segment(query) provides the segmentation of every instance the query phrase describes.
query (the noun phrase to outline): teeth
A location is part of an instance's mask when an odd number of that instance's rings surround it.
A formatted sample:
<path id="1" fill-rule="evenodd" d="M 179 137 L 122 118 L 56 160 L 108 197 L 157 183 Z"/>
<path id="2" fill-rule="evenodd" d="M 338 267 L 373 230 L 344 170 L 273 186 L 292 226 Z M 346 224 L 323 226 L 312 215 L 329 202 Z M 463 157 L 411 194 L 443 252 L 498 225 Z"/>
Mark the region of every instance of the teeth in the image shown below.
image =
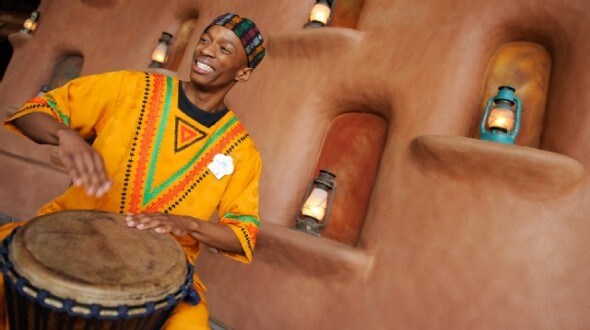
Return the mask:
<path id="1" fill-rule="evenodd" d="M 212 67 L 204 63 L 197 61 L 197 67 L 201 70 L 208 72 L 212 72 L 215 70 Z"/>

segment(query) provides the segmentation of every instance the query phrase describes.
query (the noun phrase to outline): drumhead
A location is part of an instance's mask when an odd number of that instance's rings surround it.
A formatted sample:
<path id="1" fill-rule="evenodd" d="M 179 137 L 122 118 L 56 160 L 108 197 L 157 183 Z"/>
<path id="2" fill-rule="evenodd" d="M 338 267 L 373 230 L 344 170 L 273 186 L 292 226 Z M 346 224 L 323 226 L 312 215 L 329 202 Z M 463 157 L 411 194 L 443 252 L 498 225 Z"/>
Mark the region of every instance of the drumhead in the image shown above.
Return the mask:
<path id="1" fill-rule="evenodd" d="M 139 305 L 160 300 L 177 291 L 184 281 L 187 272 L 186 259 L 180 245 L 169 235 L 156 234 L 151 230 L 142 231 L 127 227 L 123 215 L 97 211 L 64 211 L 34 218 L 25 224 L 16 234 L 10 246 L 9 257 L 18 273 L 39 289 L 44 289 L 61 298 L 72 299 L 85 304 L 96 304 L 104 306 Z"/>

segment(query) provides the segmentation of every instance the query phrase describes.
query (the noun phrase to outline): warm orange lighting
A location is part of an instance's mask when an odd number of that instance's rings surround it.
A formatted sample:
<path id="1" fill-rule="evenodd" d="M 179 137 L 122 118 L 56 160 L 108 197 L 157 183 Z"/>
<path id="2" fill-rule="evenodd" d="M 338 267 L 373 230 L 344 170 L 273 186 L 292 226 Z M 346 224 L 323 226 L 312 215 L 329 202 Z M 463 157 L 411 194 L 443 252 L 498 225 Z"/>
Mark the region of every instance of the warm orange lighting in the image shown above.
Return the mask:
<path id="1" fill-rule="evenodd" d="M 27 30 L 33 32 L 36 28 L 37 27 L 37 23 L 31 19 L 29 18 L 24 22 L 23 27 Z"/>
<path id="2" fill-rule="evenodd" d="M 323 221 L 326 211 L 328 195 L 328 191 L 315 187 L 305 202 L 302 209 L 302 215 L 310 217 L 314 219 L 319 222 Z"/>
<path id="3" fill-rule="evenodd" d="M 33 11 L 35 12 L 32 12 L 29 18 L 24 21 L 23 25 L 23 29 L 22 27 L 21 32 L 26 33 L 33 33 L 36 29 L 38 25 L 38 23 L 40 19 L 40 13 L 37 11 Z"/>
<path id="4" fill-rule="evenodd" d="M 154 50 L 151 57 L 152 60 L 161 64 L 165 63 L 165 62 L 167 58 L 168 49 L 168 45 L 161 43 L 160 42 Z"/>
<path id="5" fill-rule="evenodd" d="M 515 118 L 513 110 L 502 108 L 495 108 L 491 110 L 488 120 L 488 126 L 490 130 L 497 130 L 505 132 L 503 133 L 511 132 L 514 128 Z"/>
<path id="6" fill-rule="evenodd" d="M 490 98 L 486 104 L 484 115 L 481 121 L 480 128 L 481 139 L 483 140 L 507 144 L 514 144 L 516 138 L 520 130 L 521 117 L 522 111 L 522 104 L 520 99 L 515 94 L 515 88 L 507 85 L 498 87 L 497 95 Z"/>
<path id="7" fill-rule="evenodd" d="M 171 41 L 173 37 L 170 33 L 163 32 L 158 44 L 152 53 L 151 57 L 152 63 L 151 61 L 150 67 L 157 67 L 161 68 L 166 63 L 168 56 L 168 52 Z"/>
<path id="8" fill-rule="evenodd" d="M 323 3 L 319 3 L 315 4 L 311 12 L 309 21 L 312 22 L 319 22 L 323 24 L 323 25 L 327 25 L 328 22 L 330 17 L 331 11 L 330 6 L 329 8 L 328 4 L 321 2 Z"/>
<path id="9" fill-rule="evenodd" d="M 296 218 L 296 224 L 295 229 L 321 238 L 320 231 L 326 226 L 329 220 L 331 209 L 333 205 L 336 187 L 335 175 L 326 170 L 320 170 L 318 177 L 314 179 L 308 186 L 305 193 L 301 207 L 301 212 L 299 212 Z"/>

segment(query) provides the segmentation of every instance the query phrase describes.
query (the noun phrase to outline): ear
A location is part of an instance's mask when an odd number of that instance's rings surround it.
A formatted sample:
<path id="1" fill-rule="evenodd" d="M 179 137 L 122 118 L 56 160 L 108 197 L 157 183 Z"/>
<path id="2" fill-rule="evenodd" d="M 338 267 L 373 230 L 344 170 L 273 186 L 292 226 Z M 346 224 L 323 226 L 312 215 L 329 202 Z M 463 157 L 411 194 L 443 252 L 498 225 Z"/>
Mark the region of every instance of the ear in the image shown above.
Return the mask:
<path id="1" fill-rule="evenodd" d="M 245 82 L 249 80 L 250 75 L 253 70 L 253 69 L 248 67 L 244 67 L 244 68 L 238 70 L 234 79 L 235 81 L 240 82 Z"/>

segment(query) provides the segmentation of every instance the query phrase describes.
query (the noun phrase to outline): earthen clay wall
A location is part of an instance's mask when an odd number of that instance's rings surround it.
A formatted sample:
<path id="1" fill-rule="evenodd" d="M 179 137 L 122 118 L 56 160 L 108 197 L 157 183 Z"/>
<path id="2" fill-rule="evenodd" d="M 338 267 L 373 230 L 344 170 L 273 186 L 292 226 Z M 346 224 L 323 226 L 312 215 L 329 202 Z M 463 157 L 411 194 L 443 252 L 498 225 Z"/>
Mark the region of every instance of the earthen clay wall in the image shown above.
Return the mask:
<path id="1" fill-rule="evenodd" d="M 214 318 L 237 329 L 270 329 L 491 328 L 587 328 L 590 324 L 589 187 L 590 141 L 590 3 L 584 0 L 509 1 L 407 0 L 338 1 L 333 29 L 301 30 L 314 1 L 160 1 L 120 0 L 100 1 L 44 0 L 40 7 L 44 19 L 33 39 L 15 38 L 15 54 L 0 87 L 0 110 L 9 115 L 46 82 L 58 60 L 67 53 L 84 56 L 82 75 L 118 69 L 144 69 L 161 31 L 178 31 L 184 20 L 197 17 L 196 32 L 190 35 L 189 45 L 193 44 L 202 28 L 219 13 L 231 10 L 253 18 L 267 36 L 268 56 L 247 84 L 237 87 L 230 95 L 229 101 L 259 146 L 264 164 L 261 186 L 261 229 L 255 260 L 250 266 L 241 265 L 205 250 L 197 268 L 210 289 L 207 297 Z M 24 218 L 32 216 L 38 206 L 67 187 L 67 177 L 50 161 L 54 148 L 38 146 L 0 130 L 0 211 Z M 499 85 L 514 85 L 524 104 L 523 127 L 516 146 L 503 145 L 477 140 L 482 106 Z M 327 167 L 338 175 L 339 194 L 325 236 L 320 239 L 291 230 L 303 192 L 318 169 Z M 188 47 L 175 71 L 185 78 L 192 46 Z"/>

